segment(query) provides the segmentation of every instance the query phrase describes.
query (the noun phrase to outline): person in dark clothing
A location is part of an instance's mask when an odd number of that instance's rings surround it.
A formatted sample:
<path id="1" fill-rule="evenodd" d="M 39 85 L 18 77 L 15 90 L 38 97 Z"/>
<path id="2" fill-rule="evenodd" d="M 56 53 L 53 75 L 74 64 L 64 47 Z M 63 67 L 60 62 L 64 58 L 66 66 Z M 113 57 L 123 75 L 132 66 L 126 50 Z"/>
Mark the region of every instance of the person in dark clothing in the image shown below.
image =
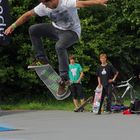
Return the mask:
<path id="1" fill-rule="evenodd" d="M 101 64 L 97 70 L 97 78 L 98 82 L 98 86 L 100 89 L 102 85 L 103 89 L 101 100 L 100 107 L 98 113 L 99 114 L 101 114 L 101 110 L 105 96 L 107 96 L 107 112 L 111 112 L 111 106 L 112 90 L 112 84 L 116 79 L 118 75 L 119 72 L 116 69 L 113 65 L 107 63 L 107 55 L 103 53 L 99 55 L 101 56 L 99 57 Z"/>

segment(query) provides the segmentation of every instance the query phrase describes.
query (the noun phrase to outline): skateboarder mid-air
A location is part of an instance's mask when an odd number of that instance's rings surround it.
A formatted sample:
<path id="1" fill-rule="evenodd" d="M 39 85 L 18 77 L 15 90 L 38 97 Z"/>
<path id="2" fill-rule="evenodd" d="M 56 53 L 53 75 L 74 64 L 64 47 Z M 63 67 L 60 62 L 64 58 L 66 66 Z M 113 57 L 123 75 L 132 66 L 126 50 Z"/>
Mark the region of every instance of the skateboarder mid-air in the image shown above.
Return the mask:
<path id="1" fill-rule="evenodd" d="M 115 81 L 118 75 L 118 71 L 114 68 L 114 66 L 108 63 L 107 60 L 107 55 L 103 53 L 102 55 L 101 53 L 99 58 L 101 63 L 101 64 L 97 70 L 98 88 L 99 87 L 100 89 L 102 85 L 103 89 L 101 100 L 100 107 L 98 113 L 99 114 L 101 114 L 101 110 L 105 95 L 106 97 L 107 95 L 107 112 L 111 112 L 111 100 L 112 94 L 111 92 L 112 88 L 111 83 Z"/>
<path id="2" fill-rule="evenodd" d="M 52 21 L 52 23 L 44 23 L 36 24 L 32 25 L 29 29 L 29 33 L 33 48 L 35 55 L 35 60 L 32 64 L 27 67 L 30 68 L 35 68 L 39 66 L 37 65 L 45 65 L 49 63 L 48 59 L 45 53 L 43 44 L 42 43 L 42 37 L 47 37 L 48 39 L 52 39 L 56 41 L 55 48 L 57 54 L 59 65 L 59 72 L 62 79 L 59 83 L 59 90 L 58 94 L 66 93 L 64 92 L 67 91 L 68 85 L 71 83 L 69 82 L 68 69 L 69 64 L 68 61 L 67 48 L 68 48 L 78 41 L 80 37 L 81 31 L 80 21 L 78 16 L 77 9 L 78 8 L 86 7 L 91 6 L 98 4 L 105 5 L 105 2 L 106 4 L 108 0 L 87 0 L 83 1 L 79 0 L 39 0 L 40 3 L 37 6 L 21 15 L 15 22 L 6 29 L 4 33 L 7 35 L 11 34 L 17 27 L 23 24 L 27 21 L 32 17 L 37 15 L 42 17 L 44 16 L 48 16 Z"/>

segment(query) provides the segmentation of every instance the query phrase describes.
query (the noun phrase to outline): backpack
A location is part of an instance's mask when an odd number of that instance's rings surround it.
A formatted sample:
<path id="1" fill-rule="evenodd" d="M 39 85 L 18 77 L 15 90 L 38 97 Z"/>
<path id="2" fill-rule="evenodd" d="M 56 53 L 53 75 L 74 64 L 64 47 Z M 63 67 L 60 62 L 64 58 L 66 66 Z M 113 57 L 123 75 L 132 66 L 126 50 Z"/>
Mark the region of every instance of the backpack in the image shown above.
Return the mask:
<path id="1" fill-rule="evenodd" d="M 130 109 L 132 113 L 136 114 L 140 114 L 140 99 L 136 99 L 133 101 L 131 101 L 130 105 Z"/>

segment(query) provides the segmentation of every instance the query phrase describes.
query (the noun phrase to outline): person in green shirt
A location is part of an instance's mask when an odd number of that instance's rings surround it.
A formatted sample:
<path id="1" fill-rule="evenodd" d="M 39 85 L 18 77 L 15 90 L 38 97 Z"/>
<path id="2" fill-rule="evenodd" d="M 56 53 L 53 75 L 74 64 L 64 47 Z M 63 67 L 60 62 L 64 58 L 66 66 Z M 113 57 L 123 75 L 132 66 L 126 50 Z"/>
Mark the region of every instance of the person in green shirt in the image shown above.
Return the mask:
<path id="1" fill-rule="evenodd" d="M 75 63 L 75 59 L 74 55 L 71 55 L 69 58 L 70 62 L 69 67 L 69 76 L 71 85 L 70 87 L 73 99 L 73 102 L 75 107 L 74 112 L 76 112 L 76 110 L 79 106 L 78 97 L 80 100 L 80 105 L 84 103 L 84 93 L 82 87 L 81 79 L 82 79 L 84 75 L 81 65 L 77 63 Z M 85 109 L 80 110 L 82 111 Z"/>

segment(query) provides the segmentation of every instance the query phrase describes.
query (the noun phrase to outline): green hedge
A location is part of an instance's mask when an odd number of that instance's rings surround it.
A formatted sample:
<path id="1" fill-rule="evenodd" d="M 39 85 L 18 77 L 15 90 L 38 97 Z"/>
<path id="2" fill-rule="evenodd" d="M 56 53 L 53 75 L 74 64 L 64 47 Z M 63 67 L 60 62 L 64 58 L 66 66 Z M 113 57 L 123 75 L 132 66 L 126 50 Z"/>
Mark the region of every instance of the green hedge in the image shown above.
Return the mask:
<path id="1" fill-rule="evenodd" d="M 97 85 L 95 73 L 99 63 L 98 57 L 101 52 L 105 52 L 109 57 L 109 61 L 120 71 L 119 79 L 125 79 L 135 73 L 139 73 L 140 63 L 140 5 L 139 0 L 110 0 L 107 7 L 97 5 L 93 7 L 87 8 L 79 9 L 79 15 L 81 20 L 82 30 L 82 34 L 80 42 L 75 44 L 74 46 L 69 49 L 69 54 L 73 52 L 76 56 L 78 62 L 82 65 L 84 69 L 85 77 L 83 81 L 83 85 L 87 96 L 93 92 L 96 85 Z M 29 39 L 28 30 L 29 26 L 35 23 L 46 22 L 51 22 L 46 18 L 41 18 L 37 17 L 32 19 L 22 26 L 18 27 L 12 35 L 12 40 L 9 46 L 0 46 L 0 93 L 1 101 L 6 102 L 17 102 L 24 99 L 26 100 L 35 99 L 43 100 L 48 98 L 52 98 L 52 96 L 39 79 L 34 72 L 27 70 L 27 66 L 32 60 L 32 54 L 31 43 Z M 39 1 L 27 0 L 21 1 L 13 0 L 9 0 L 11 11 L 12 21 L 14 21 L 23 13 L 28 10 L 33 8 Z M 48 47 L 48 56 L 50 59 L 52 64 L 57 71 L 58 65 L 57 58 L 55 52 L 54 47 Z M 44 42 L 44 46 L 54 46 L 54 42 L 51 42 L 46 39 Z"/>

